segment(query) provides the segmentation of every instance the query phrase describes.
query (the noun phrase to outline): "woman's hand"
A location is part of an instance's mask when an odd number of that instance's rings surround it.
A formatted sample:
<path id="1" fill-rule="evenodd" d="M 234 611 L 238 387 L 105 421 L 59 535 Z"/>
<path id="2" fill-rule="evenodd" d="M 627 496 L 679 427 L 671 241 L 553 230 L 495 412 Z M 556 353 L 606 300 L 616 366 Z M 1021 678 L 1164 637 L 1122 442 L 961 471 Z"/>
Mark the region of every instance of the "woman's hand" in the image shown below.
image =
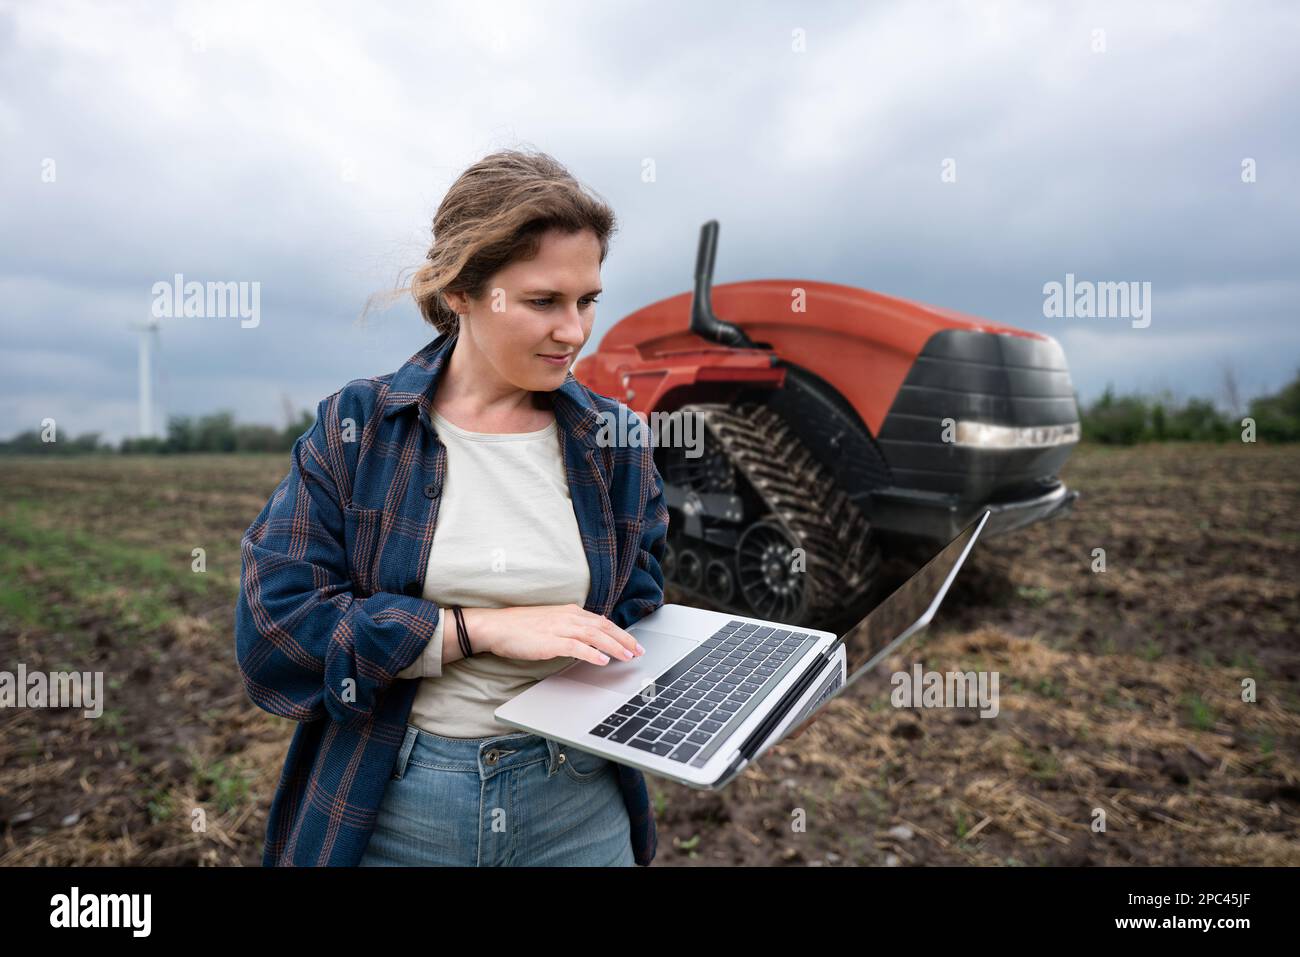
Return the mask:
<path id="1" fill-rule="evenodd" d="M 607 664 L 613 655 L 625 661 L 644 654 L 644 650 L 632 635 L 601 615 L 594 614 L 575 604 L 526 606 L 498 609 L 464 608 L 463 614 L 474 651 L 485 651 L 500 657 L 523 660 L 541 660 L 567 656 L 601 665 Z"/>

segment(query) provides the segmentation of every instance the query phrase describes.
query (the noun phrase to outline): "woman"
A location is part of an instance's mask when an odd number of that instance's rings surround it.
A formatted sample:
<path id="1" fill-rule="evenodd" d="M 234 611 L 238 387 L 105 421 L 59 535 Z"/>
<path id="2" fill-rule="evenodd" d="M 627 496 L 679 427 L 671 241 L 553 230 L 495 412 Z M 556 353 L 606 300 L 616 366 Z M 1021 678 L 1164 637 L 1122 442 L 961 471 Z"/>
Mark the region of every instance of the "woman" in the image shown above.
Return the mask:
<path id="1" fill-rule="evenodd" d="M 547 155 L 505 151 L 476 162 L 452 185 L 434 217 L 432 249 L 410 287 L 424 317 L 441 334 L 395 373 L 352 382 L 319 404 L 316 425 L 295 443 L 289 472 L 245 536 L 236 628 L 237 653 L 248 694 L 261 708 L 299 721 L 268 821 L 264 864 L 461 865 L 645 865 L 655 856 L 656 835 L 644 779 L 636 770 L 497 722 L 494 709 L 540 679 L 579 659 L 599 665 L 644 654 L 627 627 L 663 603 L 662 562 L 668 518 L 652 446 L 627 406 L 586 390 L 568 370 L 591 333 L 614 214 Z M 615 446 L 619 434 L 640 440 Z"/>

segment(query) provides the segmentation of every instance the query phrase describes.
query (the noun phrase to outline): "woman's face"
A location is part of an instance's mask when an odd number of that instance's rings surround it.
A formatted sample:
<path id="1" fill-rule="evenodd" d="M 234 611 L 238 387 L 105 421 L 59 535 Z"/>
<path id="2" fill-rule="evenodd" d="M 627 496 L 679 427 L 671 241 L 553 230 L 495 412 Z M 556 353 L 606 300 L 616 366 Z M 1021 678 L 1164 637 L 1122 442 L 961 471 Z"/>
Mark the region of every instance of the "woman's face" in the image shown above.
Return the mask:
<path id="1" fill-rule="evenodd" d="M 595 317 L 595 298 L 601 291 L 599 241 L 590 229 L 569 235 L 554 229 L 542 235 L 537 257 L 511 264 L 494 275 L 481 302 L 456 294 L 447 294 L 451 305 L 462 315 L 461 332 L 504 381 L 527 391 L 554 391 L 564 383 L 566 375 L 591 333 Z M 564 357 L 559 361 L 547 361 L 546 355 Z"/>

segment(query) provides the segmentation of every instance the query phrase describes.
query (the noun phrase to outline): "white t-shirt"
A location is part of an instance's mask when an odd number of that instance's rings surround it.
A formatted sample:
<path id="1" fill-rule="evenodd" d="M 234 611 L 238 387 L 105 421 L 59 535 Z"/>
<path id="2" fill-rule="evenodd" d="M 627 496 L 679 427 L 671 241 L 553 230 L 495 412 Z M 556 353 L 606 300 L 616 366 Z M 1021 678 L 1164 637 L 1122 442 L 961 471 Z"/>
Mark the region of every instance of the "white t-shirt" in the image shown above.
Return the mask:
<path id="1" fill-rule="evenodd" d="M 430 414 L 447 456 L 439 513 L 422 596 L 440 606 L 439 624 L 423 655 L 397 677 L 422 677 L 408 721 L 421 729 L 449 738 L 474 738 L 513 733 L 520 730 L 496 721 L 493 711 L 537 681 L 575 661 L 569 656 L 533 661 L 503 658 L 485 652 L 442 664 L 443 640 L 457 641 L 455 619 L 449 605 L 492 608 L 573 603 L 584 606 L 590 589 L 590 572 L 569 490 L 557 423 L 535 432 L 499 434 L 468 432 L 431 410 Z"/>

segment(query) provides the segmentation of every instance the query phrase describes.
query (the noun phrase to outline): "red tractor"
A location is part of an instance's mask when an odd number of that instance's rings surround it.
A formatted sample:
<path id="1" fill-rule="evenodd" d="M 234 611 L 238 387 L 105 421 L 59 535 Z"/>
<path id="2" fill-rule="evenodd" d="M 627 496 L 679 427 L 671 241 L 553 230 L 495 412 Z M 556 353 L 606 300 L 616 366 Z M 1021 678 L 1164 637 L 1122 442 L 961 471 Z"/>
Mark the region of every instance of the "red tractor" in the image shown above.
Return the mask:
<path id="1" fill-rule="evenodd" d="M 702 227 L 693 295 L 680 294 L 644 307 L 619 321 L 573 371 L 592 390 L 624 401 L 650 425 L 671 518 L 664 577 L 700 603 L 734 613 L 816 628 L 851 623 L 868 606 L 882 551 L 945 543 L 986 508 L 993 512 L 984 534 L 1000 533 L 1070 511 L 1076 497 L 1056 476 L 1080 436 L 1076 399 L 1062 350 L 1056 340 L 945 309 L 841 285 L 797 280 L 756 280 L 711 287 L 719 224 L 712 220 Z M 673 423 L 678 441 L 663 441 L 666 424 Z M 703 438 L 688 449 L 679 438 L 693 434 Z"/>

